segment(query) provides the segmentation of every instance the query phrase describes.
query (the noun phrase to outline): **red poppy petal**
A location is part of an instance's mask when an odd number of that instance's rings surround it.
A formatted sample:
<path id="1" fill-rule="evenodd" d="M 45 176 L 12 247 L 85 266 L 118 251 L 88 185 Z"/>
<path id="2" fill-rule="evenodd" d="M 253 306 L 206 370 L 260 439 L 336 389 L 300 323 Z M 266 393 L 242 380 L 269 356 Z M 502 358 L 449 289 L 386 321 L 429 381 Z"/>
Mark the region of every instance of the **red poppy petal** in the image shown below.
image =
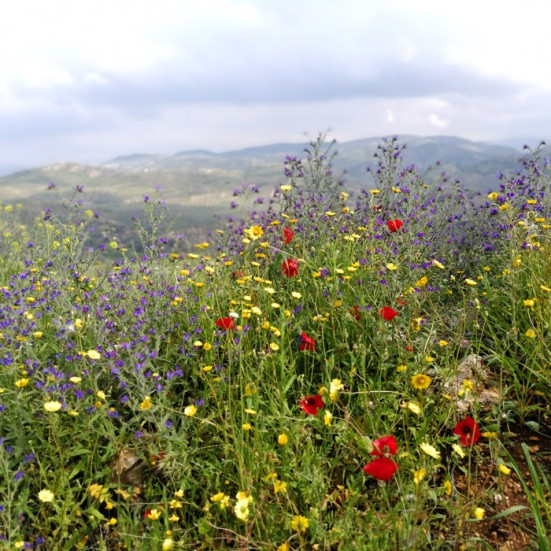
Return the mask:
<path id="1" fill-rule="evenodd" d="M 399 466 L 390 459 L 385 457 L 381 457 L 372 461 L 363 468 L 364 472 L 372 476 L 378 480 L 386 481 L 390 480 L 397 470 Z"/>
<path id="2" fill-rule="evenodd" d="M 386 454 L 395 455 L 397 452 L 397 442 L 394 436 L 390 435 L 391 436 L 384 436 L 372 442 L 373 448 L 371 455 L 376 456 L 382 457 Z"/>

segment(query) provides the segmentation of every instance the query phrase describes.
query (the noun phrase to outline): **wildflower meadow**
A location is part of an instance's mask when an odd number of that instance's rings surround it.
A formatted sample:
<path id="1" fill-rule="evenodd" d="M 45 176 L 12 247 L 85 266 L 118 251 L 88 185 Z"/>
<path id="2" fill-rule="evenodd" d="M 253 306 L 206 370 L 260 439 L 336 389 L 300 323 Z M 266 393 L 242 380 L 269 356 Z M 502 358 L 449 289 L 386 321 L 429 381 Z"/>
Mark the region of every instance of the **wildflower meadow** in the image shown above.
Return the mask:
<path id="1" fill-rule="evenodd" d="M 262 195 L 259 187 L 245 186 L 234 198 L 252 205 L 247 215 L 227 219 L 191 250 L 182 250 L 162 236 L 159 223 L 170 209 L 159 197 L 143 198 L 143 217 L 135 229 L 142 246 L 136 250 L 109 234 L 89 245 L 98 215 L 73 200 L 63 211 L 45 210 L 30 224 L 21 224 L 18 205 L 0 205 L 0 549 L 72 550 L 266 549 L 270 550 L 550 549 L 551 235 L 551 168 L 543 144 L 526 152 L 515 174 L 501 174 L 499 187 L 477 195 L 436 169 L 421 173 L 403 161 L 403 146 L 395 137 L 383 140 L 374 159 L 366 159 L 365 190 L 347 189 L 346 179 L 332 172 L 333 146 L 320 137 L 307 147 L 302 158 L 288 157 L 283 163 L 282 184 Z M 86 186 L 75 191 L 75 198 L 86 195 Z"/>

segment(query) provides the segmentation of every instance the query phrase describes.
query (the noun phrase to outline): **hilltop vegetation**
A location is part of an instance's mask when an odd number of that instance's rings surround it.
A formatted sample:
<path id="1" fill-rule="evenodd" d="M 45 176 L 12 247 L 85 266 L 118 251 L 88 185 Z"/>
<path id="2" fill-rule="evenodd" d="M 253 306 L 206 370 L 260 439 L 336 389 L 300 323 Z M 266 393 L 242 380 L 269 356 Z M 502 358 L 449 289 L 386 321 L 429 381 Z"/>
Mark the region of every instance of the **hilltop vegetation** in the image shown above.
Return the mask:
<path id="1" fill-rule="evenodd" d="M 244 219 L 234 218 L 184 254 L 162 233 L 165 202 L 150 195 L 139 198 L 143 211 L 135 228 L 142 249 L 138 255 L 115 233 L 89 246 L 96 219 L 75 193 L 64 217 L 44 210 L 31 225 L 20 226 L 17 208 L 4 205 L 1 212 L 0 311 L 0 537 L 9 548 L 114 550 L 233 549 L 309 550 L 314 549 L 549 549 L 551 347 L 548 338 L 551 316 L 550 164 L 539 147 L 478 202 L 459 185 L 417 170 L 403 160 L 404 148 L 393 138 L 379 144 L 371 188 L 353 194 L 331 167 L 331 149 L 320 137 L 301 158 L 290 156 L 283 167 L 285 179 L 264 202 L 254 185 L 236 190 L 235 201 L 251 201 L 255 208 Z M 104 250 L 111 250 L 111 260 L 96 264 Z"/>
<path id="2" fill-rule="evenodd" d="M 78 185 L 86 191 L 79 199 L 84 207 L 102 215 L 96 224 L 106 232 L 108 227 L 114 228 L 120 238 L 136 247 L 140 244 L 132 240 L 133 230 L 132 218 L 139 215 L 142 195 L 151 195 L 159 188 L 170 209 L 170 225 L 163 231 L 170 240 L 178 238 L 179 246 L 187 250 L 219 224 L 217 218 L 235 214 L 232 203 L 246 209 L 237 212 L 240 216 L 252 204 L 234 200 L 234 190 L 241 190 L 243 185 L 259 186 L 266 199 L 285 179 L 283 164 L 286 157 L 304 157 L 304 146 L 299 144 L 276 144 L 224 153 L 214 153 L 207 151 L 184 151 L 171 156 L 140 154 L 119 157 L 99 166 L 86 166 L 73 163 L 57 164 L 0 177 L 0 187 L 4 203 L 24 202 L 27 214 L 46 208 L 58 210 L 61 203 L 69 200 Z M 434 175 L 446 172 L 448 183 L 460 178 L 468 190 L 483 191 L 498 185 L 498 172 L 516 169 L 520 153 L 513 149 L 449 137 L 422 138 L 410 136 L 403 154 L 405 164 L 415 164 L 421 172 L 432 166 Z M 345 181 L 348 191 L 357 192 L 373 182 L 366 169 L 375 165 L 378 139 L 372 138 L 334 145 L 332 151 L 337 153 L 332 162 L 335 175 Z M 56 185 L 56 193 L 46 192 L 50 182 Z"/>

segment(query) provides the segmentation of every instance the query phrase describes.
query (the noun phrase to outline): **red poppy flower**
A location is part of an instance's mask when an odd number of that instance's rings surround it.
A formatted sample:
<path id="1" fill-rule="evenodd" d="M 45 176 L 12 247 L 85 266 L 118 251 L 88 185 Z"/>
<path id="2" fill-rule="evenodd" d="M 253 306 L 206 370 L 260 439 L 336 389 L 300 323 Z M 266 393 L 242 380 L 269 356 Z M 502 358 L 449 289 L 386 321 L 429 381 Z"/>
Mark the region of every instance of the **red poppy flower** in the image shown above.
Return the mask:
<path id="1" fill-rule="evenodd" d="M 478 424 L 474 419 L 468 416 L 466 418 L 458 422 L 455 427 L 453 433 L 460 436 L 460 441 L 463 446 L 472 446 L 480 439 L 481 435 Z"/>
<path id="2" fill-rule="evenodd" d="M 389 321 L 391 320 L 398 315 L 398 312 L 393 309 L 394 308 L 388 307 L 384 307 L 380 309 L 378 313 L 380 317 L 382 317 L 385 321 Z"/>
<path id="3" fill-rule="evenodd" d="M 396 472 L 398 468 L 397 464 L 389 458 L 383 457 L 379 457 L 369 463 L 363 467 L 364 472 L 372 476 L 378 480 L 389 481 Z"/>
<path id="4" fill-rule="evenodd" d="M 214 323 L 224 331 L 232 330 L 234 327 L 234 322 L 232 318 L 230 317 L 226 317 L 224 318 L 220 318 Z"/>
<path id="5" fill-rule="evenodd" d="M 244 278 L 245 273 L 243 270 L 239 270 L 237 271 L 232 271 L 232 276 L 236 279 L 241 279 L 243 276 Z"/>
<path id="6" fill-rule="evenodd" d="M 315 341 L 304 332 L 302 332 L 300 338 L 300 343 L 301 341 L 300 348 L 298 348 L 302 351 L 303 350 L 315 351 Z"/>
<path id="7" fill-rule="evenodd" d="M 387 224 L 389 231 L 393 232 L 397 232 L 403 226 L 403 222 L 398 219 L 394 219 L 396 220 L 389 220 L 388 219 Z"/>
<path id="8" fill-rule="evenodd" d="M 288 259 L 288 260 L 283 261 L 282 265 L 282 269 L 284 273 L 287 277 L 291 277 L 298 276 L 298 263 L 297 261 Z"/>
<path id="9" fill-rule="evenodd" d="M 320 395 L 314 395 L 306 397 L 299 402 L 301 409 L 306 413 L 313 415 L 317 415 L 319 409 L 322 409 L 324 406 L 322 398 Z"/>
<path id="10" fill-rule="evenodd" d="M 293 238 L 294 237 L 294 233 L 290 227 L 286 226 L 283 231 L 283 235 L 284 241 L 285 244 L 289 244 Z"/>
<path id="11" fill-rule="evenodd" d="M 372 442 L 373 448 L 371 455 L 374 456 L 383 457 L 387 455 L 395 455 L 397 452 L 397 442 L 394 436 L 391 435 L 382 437 Z"/>
<path id="12" fill-rule="evenodd" d="M 359 306 L 355 306 L 349 309 L 349 311 L 350 315 L 354 317 L 358 321 L 362 319 L 361 313 L 359 311 L 360 307 Z"/>
<path id="13" fill-rule="evenodd" d="M 413 345 L 408 344 L 405 348 L 406 352 L 414 352 L 414 348 Z"/>

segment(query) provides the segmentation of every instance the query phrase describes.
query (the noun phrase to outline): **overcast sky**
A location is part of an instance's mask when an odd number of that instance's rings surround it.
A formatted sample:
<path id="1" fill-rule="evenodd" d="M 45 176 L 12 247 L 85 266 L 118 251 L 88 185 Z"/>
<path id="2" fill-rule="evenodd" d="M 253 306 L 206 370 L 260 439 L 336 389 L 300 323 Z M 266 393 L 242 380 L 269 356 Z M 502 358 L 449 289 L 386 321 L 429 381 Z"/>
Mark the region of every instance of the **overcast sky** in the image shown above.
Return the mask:
<path id="1" fill-rule="evenodd" d="M 169 154 L 188 149 L 204 148 L 221 151 L 280 142 L 301 143 L 325 130 L 339 141 L 392 134 L 450 135 L 517 146 L 551 138 L 551 0 L 463 0 L 459 2 L 436 0 L 7 0 L 0 4 L 0 167 L 35 166 L 62 161 L 98 163 L 119 155 L 139 152 Z"/>

